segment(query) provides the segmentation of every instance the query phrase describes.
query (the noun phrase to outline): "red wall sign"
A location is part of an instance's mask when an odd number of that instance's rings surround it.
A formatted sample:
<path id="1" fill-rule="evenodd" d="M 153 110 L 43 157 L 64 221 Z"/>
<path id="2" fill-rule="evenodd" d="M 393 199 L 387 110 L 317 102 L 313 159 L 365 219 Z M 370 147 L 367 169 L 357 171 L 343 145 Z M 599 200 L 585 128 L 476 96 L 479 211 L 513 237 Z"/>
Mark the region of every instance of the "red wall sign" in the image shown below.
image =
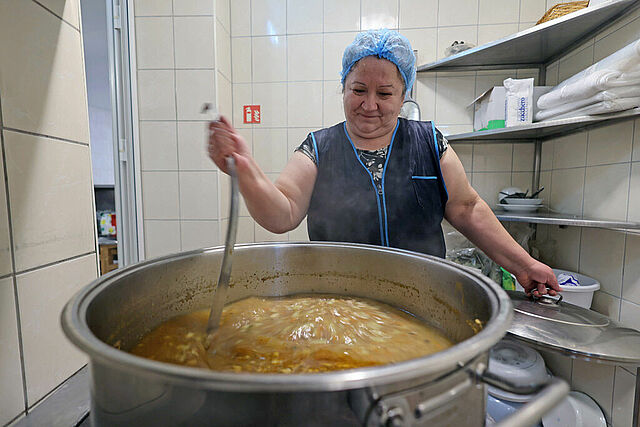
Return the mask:
<path id="1" fill-rule="evenodd" d="M 243 122 L 246 124 L 255 124 L 261 122 L 261 118 L 260 105 L 244 105 L 243 108 Z"/>

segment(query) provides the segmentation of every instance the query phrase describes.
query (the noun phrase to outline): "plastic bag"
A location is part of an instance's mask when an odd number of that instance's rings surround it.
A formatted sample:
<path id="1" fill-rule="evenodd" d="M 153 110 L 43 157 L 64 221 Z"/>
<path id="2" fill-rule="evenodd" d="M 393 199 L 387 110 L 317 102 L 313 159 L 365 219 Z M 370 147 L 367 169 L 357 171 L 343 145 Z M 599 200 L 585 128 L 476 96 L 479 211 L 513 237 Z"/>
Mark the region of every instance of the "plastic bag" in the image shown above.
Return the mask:
<path id="1" fill-rule="evenodd" d="M 445 50 L 445 56 L 447 57 L 475 47 L 475 45 L 471 43 L 466 43 L 463 41 L 457 42 L 459 41 L 454 41 L 451 46 L 447 47 Z"/>

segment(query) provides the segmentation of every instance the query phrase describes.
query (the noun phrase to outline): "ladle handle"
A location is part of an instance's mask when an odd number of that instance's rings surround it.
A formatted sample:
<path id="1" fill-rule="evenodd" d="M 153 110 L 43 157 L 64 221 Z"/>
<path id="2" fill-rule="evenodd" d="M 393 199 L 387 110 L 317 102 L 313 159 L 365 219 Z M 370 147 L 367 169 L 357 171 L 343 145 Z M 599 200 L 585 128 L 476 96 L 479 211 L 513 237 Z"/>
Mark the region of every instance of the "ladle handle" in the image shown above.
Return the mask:
<path id="1" fill-rule="evenodd" d="M 220 274 L 214 297 L 210 314 L 207 326 L 207 332 L 210 333 L 218 327 L 226 297 L 230 279 L 232 266 L 232 256 L 237 234 L 238 220 L 238 183 L 234 158 L 230 156 L 226 159 L 228 171 L 231 181 L 231 194 L 229 218 L 225 242 L 225 247 Z"/>

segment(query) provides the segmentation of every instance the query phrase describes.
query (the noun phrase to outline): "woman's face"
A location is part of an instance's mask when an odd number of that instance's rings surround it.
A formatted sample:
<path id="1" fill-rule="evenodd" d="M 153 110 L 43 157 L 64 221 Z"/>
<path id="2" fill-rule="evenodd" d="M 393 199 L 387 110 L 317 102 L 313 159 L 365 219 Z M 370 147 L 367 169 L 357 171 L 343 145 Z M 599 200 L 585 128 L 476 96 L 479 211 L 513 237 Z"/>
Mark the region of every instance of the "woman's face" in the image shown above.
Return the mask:
<path id="1" fill-rule="evenodd" d="M 380 59 L 374 56 L 368 56 L 357 62 L 345 79 L 343 102 L 345 114 L 349 131 L 362 138 L 377 138 L 393 131 L 404 100 L 403 89 L 403 80 L 395 64 L 385 59 Z"/>

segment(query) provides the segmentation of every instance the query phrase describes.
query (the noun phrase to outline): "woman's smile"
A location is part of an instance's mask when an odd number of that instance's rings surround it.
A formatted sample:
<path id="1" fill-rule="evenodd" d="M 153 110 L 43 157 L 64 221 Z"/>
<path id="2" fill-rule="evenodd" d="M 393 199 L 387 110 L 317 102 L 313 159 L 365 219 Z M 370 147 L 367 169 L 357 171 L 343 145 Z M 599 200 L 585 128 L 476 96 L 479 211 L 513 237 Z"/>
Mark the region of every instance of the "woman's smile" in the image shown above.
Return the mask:
<path id="1" fill-rule="evenodd" d="M 396 126 L 397 120 L 404 98 L 404 81 L 395 64 L 385 59 L 381 59 L 374 56 L 369 56 L 360 60 L 354 65 L 345 82 L 344 96 L 343 101 L 348 130 L 351 136 L 358 140 L 367 140 L 371 142 L 380 138 L 388 140 Z"/>

